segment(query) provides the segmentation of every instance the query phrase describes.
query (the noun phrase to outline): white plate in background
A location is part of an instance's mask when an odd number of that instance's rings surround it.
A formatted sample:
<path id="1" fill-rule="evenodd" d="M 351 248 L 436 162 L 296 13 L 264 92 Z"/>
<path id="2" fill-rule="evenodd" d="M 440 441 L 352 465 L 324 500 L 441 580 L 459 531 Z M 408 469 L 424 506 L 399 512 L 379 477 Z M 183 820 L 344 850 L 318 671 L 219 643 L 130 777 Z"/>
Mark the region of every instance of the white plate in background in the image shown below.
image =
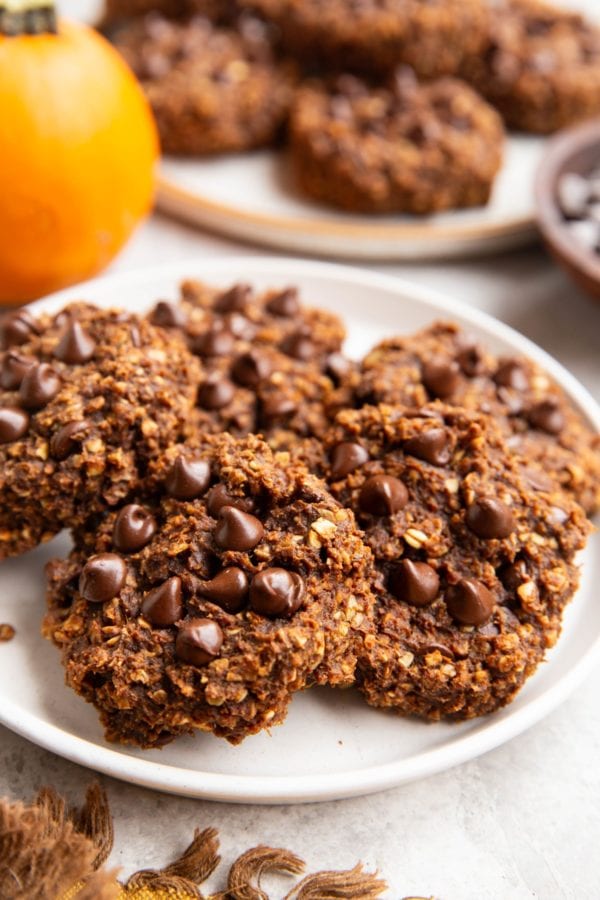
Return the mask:
<path id="1" fill-rule="evenodd" d="M 600 535 L 594 535 L 583 555 L 582 585 L 566 614 L 563 636 L 545 663 L 509 707 L 491 716 L 459 724 L 413 722 L 367 707 L 356 692 L 316 688 L 294 697 L 287 721 L 271 732 L 251 737 L 236 748 L 206 733 L 179 739 L 161 750 L 143 751 L 105 743 L 94 709 L 64 686 L 58 651 L 41 638 L 39 628 L 44 608 L 43 566 L 48 557 L 68 551 L 68 540 L 63 536 L 23 557 L 0 564 L 0 621 L 12 623 L 18 631 L 14 640 L 0 646 L 0 722 L 33 742 L 82 765 L 130 782 L 183 795 L 235 802 L 284 803 L 342 798 L 381 790 L 449 768 L 496 747 L 542 718 L 573 690 L 592 666 L 600 651 L 600 612 L 596 587 L 600 579 Z M 440 295 L 394 278 L 323 263 L 282 259 L 244 257 L 183 263 L 103 278 L 67 290 L 34 305 L 33 309 L 59 309 L 67 300 L 86 298 L 106 307 L 116 301 L 142 313 L 159 297 L 176 297 L 179 280 L 193 276 L 225 286 L 239 279 L 261 287 L 298 284 L 306 301 L 341 314 L 349 325 L 348 351 L 356 357 L 387 335 L 415 330 L 440 317 L 452 317 L 499 352 L 528 354 L 551 373 L 594 427 L 600 430 L 600 409 L 584 388 L 553 359 L 513 330 L 481 312 Z"/>

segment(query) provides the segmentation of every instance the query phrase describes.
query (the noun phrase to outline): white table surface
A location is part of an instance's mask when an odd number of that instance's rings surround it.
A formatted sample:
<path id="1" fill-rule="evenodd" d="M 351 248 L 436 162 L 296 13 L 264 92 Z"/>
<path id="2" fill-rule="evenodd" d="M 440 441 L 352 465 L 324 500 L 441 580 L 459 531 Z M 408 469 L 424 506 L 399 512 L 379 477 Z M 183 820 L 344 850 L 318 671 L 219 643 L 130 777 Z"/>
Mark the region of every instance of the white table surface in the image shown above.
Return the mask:
<path id="1" fill-rule="evenodd" d="M 600 897 L 597 851 L 600 840 L 600 672 L 599 668 L 568 702 L 529 732 L 481 758 L 430 779 L 373 796 L 345 801 L 290 807 L 259 807 L 216 804 L 167 796 L 104 778 L 115 819 L 115 848 L 110 863 L 121 866 L 124 876 L 137 868 L 164 864 L 185 847 L 196 826 L 214 825 L 221 831 L 224 863 L 259 842 L 292 849 L 306 859 L 310 869 L 351 866 L 359 859 L 382 872 L 390 883 L 389 900 L 412 895 L 434 896 L 440 900 L 564 900 Z M 578 292 L 540 249 L 534 248 L 504 256 L 469 262 L 377 266 L 381 270 L 441 289 L 499 317 L 552 352 L 600 399 L 600 309 Z M 0 727 L 0 794 L 23 799 L 48 782 L 77 802 L 94 774 L 40 749 Z M 116 272 L 168 261 L 229 254 L 264 252 L 200 233 L 157 215 L 143 225 L 111 269 Z M 284 896 L 287 882 L 271 880 L 272 898 Z M 224 887 L 218 876 L 209 883 L 215 889 Z"/>

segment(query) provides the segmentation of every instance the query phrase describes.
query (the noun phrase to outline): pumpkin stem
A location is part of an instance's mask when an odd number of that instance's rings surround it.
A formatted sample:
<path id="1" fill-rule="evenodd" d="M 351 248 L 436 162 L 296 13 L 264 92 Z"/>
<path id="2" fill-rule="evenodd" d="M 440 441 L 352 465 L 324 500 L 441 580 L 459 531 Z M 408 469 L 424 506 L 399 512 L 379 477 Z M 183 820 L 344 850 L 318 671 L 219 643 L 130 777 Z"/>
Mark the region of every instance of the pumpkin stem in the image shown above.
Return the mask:
<path id="1" fill-rule="evenodd" d="M 0 34 L 7 36 L 15 36 L 27 34 L 57 33 L 57 19 L 54 0 L 0 0 Z"/>

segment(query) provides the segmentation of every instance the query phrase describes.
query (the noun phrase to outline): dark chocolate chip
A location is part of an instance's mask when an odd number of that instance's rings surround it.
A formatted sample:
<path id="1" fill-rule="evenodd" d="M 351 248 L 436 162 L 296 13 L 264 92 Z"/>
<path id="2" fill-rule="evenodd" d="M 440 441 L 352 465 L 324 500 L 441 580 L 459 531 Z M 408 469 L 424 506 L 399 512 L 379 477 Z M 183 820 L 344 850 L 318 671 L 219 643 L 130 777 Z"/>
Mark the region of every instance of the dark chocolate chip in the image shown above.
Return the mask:
<path id="1" fill-rule="evenodd" d="M 54 357 L 67 364 L 82 364 L 92 359 L 96 347 L 96 343 L 89 334 L 78 321 L 72 321 L 56 347 L 54 351 Z"/>
<path id="2" fill-rule="evenodd" d="M 415 562 L 407 559 L 402 561 L 390 572 L 389 587 L 393 595 L 399 599 L 417 607 L 423 607 L 433 602 L 439 592 L 440 580 L 435 570 L 428 564 L 421 562 Z"/>
<path id="3" fill-rule="evenodd" d="M 24 411 L 18 408 L 12 407 L 2 407 L 0 410 L 0 444 L 4 444 L 13 442 L 24 436 L 28 431 L 30 419 L 28 414 Z"/>
<path id="4" fill-rule="evenodd" d="M 141 612 L 145 619 L 153 625 L 162 626 L 168 626 L 173 624 L 181 618 L 183 613 L 182 592 L 182 584 L 180 576 L 172 576 L 148 593 L 144 598 L 141 605 Z"/>
<path id="5" fill-rule="evenodd" d="M 243 607 L 249 586 L 248 577 L 244 571 L 237 567 L 227 567 L 220 572 L 211 580 L 198 587 L 199 593 L 226 611 L 232 613 L 238 612 Z"/>
<path id="6" fill-rule="evenodd" d="M 309 336 L 300 331 L 287 336 L 281 343 L 281 350 L 287 355 L 302 361 L 309 361 L 315 356 L 315 347 Z"/>
<path id="7" fill-rule="evenodd" d="M 428 391 L 436 397 L 443 399 L 452 395 L 458 386 L 460 373 L 459 364 L 454 360 L 446 362 L 428 362 L 423 365 L 422 378 L 424 384 Z"/>
<path id="8" fill-rule="evenodd" d="M 484 373 L 486 368 L 484 356 L 481 348 L 476 345 L 470 345 L 461 349 L 457 354 L 456 359 L 462 371 L 466 376 L 471 378 Z"/>
<path id="9" fill-rule="evenodd" d="M 327 374 L 337 386 L 347 377 L 351 370 L 351 362 L 341 353 L 331 353 L 326 360 L 326 366 L 325 370 Z"/>
<path id="10" fill-rule="evenodd" d="M 41 363 L 27 370 L 24 376 L 19 389 L 19 395 L 22 405 L 29 409 L 38 409 L 43 407 L 53 399 L 60 389 L 61 381 L 60 377 L 48 363 Z"/>
<path id="11" fill-rule="evenodd" d="M 234 396 L 235 392 L 234 385 L 227 379 L 218 375 L 210 375 L 201 386 L 198 393 L 198 405 L 203 408 L 209 410 L 215 410 L 220 409 L 230 403 Z"/>
<path id="12" fill-rule="evenodd" d="M 57 431 L 52 437 L 50 441 L 50 453 L 53 458 L 58 460 L 62 460 L 68 457 L 75 447 L 83 441 L 91 425 L 88 420 L 81 420 L 68 423 Z"/>
<path id="13" fill-rule="evenodd" d="M 330 474 L 333 479 L 339 479 L 344 477 L 365 463 L 369 460 L 369 453 L 362 445 L 352 442 L 342 442 L 334 447 L 331 457 L 331 467 Z"/>
<path id="14" fill-rule="evenodd" d="M 407 440 L 404 445 L 404 449 L 405 453 L 423 460 L 437 466 L 442 466 L 448 463 L 451 453 L 449 436 L 445 428 L 434 428 Z"/>
<path id="15" fill-rule="evenodd" d="M 565 417 L 558 403 L 552 400 L 548 400 L 539 403 L 530 408 L 527 414 L 528 422 L 535 428 L 544 431 L 549 434 L 556 435 L 562 431 L 565 425 Z"/>
<path id="16" fill-rule="evenodd" d="M 233 349 L 235 341 L 234 335 L 227 328 L 215 326 L 206 332 L 191 339 L 190 344 L 192 352 L 201 356 L 210 357 L 215 357 L 228 355 Z"/>
<path id="17" fill-rule="evenodd" d="M 263 400 L 261 404 L 261 411 L 263 416 L 267 422 L 280 419 L 294 414 L 297 410 L 297 404 L 291 398 L 278 395 L 271 395 Z"/>
<path id="18" fill-rule="evenodd" d="M 282 568 L 266 568 L 253 577 L 250 587 L 250 608 L 260 614 L 270 617 L 290 617 L 300 608 L 305 592 L 305 584 L 300 575 Z"/>
<path id="19" fill-rule="evenodd" d="M 200 459 L 189 459 L 181 455 L 175 459 L 165 478 L 165 487 L 169 496 L 179 500 L 192 500 L 204 494 L 207 490 L 210 483 L 211 472 L 209 463 Z"/>
<path id="20" fill-rule="evenodd" d="M 150 321 L 153 325 L 165 328 L 183 328 L 186 323 L 186 316 L 182 309 L 178 304 L 167 301 L 159 301 L 152 310 L 149 317 Z"/>
<path id="21" fill-rule="evenodd" d="M 79 582 L 79 592 L 84 599 L 93 603 L 103 603 L 111 600 L 119 594 L 126 581 L 127 569 L 125 562 L 121 557 L 113 553 L 102 553 L 90 558 L 81 571 Z"/>
<path id="22" fill-rule="evenodd" d="M 205 618 L 195 618 L 185 621 L 180 627 L 176 638 L 175 649 L 176 656 L 183 662 L 196 666 L 205 666 L 219 656 L 223 643 L 224 637 L 223 632 L 218 623 L 211 619 Z"/>
<path id="23" fill-rule="evenodd" d="M 38 325 L 36 321 L 27 310 L 21 310 L 6 317 L 3 322 L 2 327 L 2 346 L 5 348 L 25 343 L 40 332 Z"/>
<path id="24" fill-rule="evenodd" d="M 300 311 L 300 304 L 298 300 L 298 292 L 296 288 L 288 288 L 270 298 L 266 305 L 267 311 L 274 315 L 287 318 L 292 318 L 298 315 Z"/>
<path id="25" fill-rule="evenodd" d="M 254 388 L 271 374 L 272 368 L 271 362 L 266 355 L 256 350 L 251 350 L 237 357 L 233 362 L 231 369 L 231 374 L 234 380 L 239 384 L 246 387 Z"/>
<path id="26" fill-rule="evenodd" d="M 377 516 L 389 516 L 405 507 L 409 498 L 408 490 L 402 481 L 392 476 L 382 475 L 377 475 L 369 478 L 362 487 L 359 497 L 359 506 L 365 512 Z"/>
<path id="27" fill-rule="evenodd" d="M 6 354 L 3 360 L 0 376 L 0 383 L 3 388 L 7 390 L 18 390 L 27 371 L 38 363 L 35 359 L 23 355 L 13 350 L 9 350 Z"/>
<path id="28" fill-rule="evenodd" d="M 206 502 L 208 514 L 214 518 L 218 517 L 222 508 L 226 506 L 231 506 L 248 512 L 252 507 L 252 502 L 249 498 L 234 497 L 229 494 L 224 484 L 216 484 L 208 493 Z"/>
<path id="29" fill-rule="evenodd" d="M 473 626 L 481 625 L 488 621 L 492 614 L 495 603 L 495 597 L 484 584 L 474 579 L 467 578 L 448 588 L 446 595 L 446 603 L 448 611 L 453 618 L 461 624 Z"/>
<path id="30" fill-rule="evenodd" d="M 214 308 L 218 313 L 239 312 L 244 312 L 252 293 L 252 289 L 249 285 L 240 283 L 233 286 L 228 290 L 222 293 L 215 302 Z"/>
<path id="31" fill-rule="evenodd" d="M 261 540 L 264 534 L 264 528 L 258 518 L 232 506 L 224 506 L 220 511 L 220 518 L 214 533 L 214 538 L 217 545 L 223 549 L 238 551 L 247 551 L 253 549 Z"/>
<path id="32" fill-rule="evenodd" d="M 516 525 L 511 508 L 501 501 L 494 498 L 482 498 L 473 503 L 468 509 L 466 515 L 466 522 L 471 531 L 481 538 L 486 539 L 498 539 L 505 538 L 514 532 Z"/>
<path id="33" fill-rule="evenodd" d="M 529 380 L 526 372 L 522 364 L 517 360 L 506 360 L 501 362 L 494 376 L 494 381 L 499 385 L 505 387 L 509 387 L 521 392 L 526 391 L 529 387 Z"/>
<path id="34" fill-rule="evenodd" d="M 116 518 L 113 531 L 113 544 L 119 550 L 126 553 L 137 552 L 149 543 L 156 531 L 156 520 L 149 510 L 138 504 L 128 504 L 120 511 Z"/>

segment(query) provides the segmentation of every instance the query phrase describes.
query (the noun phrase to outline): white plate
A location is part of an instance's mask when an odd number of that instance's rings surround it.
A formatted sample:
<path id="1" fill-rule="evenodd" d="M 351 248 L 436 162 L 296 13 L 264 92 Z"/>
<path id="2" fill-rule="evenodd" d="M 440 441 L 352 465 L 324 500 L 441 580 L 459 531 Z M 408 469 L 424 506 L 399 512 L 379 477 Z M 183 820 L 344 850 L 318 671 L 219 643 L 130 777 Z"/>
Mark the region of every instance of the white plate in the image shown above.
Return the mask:
<path id="1" fill-rule="evenodd" d="M 250 738 L 237 748 L 207 734 L 178 740 L 161 751 L 137 751 L 105 743 L 93 709 L 64 686 L 57 651 L 38 634 L 43 608 L 43 564 L 51 555 L 66 552 L 69 541 L 63 536 L 43 548 L 0 565 L 0 621 L 13 623 L 17 630 L 16 639 L 0 647 L 0 721 L 32 741 L 78 763 L 128 781 L 184 795 L 239 802 L 282 803 L 340 798 L 376 791 L 440 771 L 490 750 L 532 725 L 564 699 L 587 673 L 600 649 L 600 610 L 595 587 L 600 580 L 600 536 L 595 536 L 585 552 L 582 585 L 566 616 L 564 635 L 547 662 L 508 708 L 490 717 L 456 725 L 415 723 L 367 707 L 356 693 L 321 689 L 295 696 L 287 722 L 272 731 Z M 263 287 L 298 283 L 306 300 L 344 315 L 349 328 L 348 350 L 355 355 L 363 354 L 373 342 L 395 332 L 410 332 L 441 316 L 452 316 L 499 351 L 526 353 L 548 369 L 594 426 L 600 429 L 600 409 L 584 389 L 562 367 L 525 338 L 477 310 L 393 278 L 322 263 L 270 258 L 232 258 L 176 265 L 99 279 L 36 304 L 36 308 L 59 308 L 66 300 L 85 297 L 101 305 L 120 303 L 134 310 L 146 310 L 157 297 L 176 296 L 178 282 L 185 277 L 199 277 L 224 286 L 239 278 Z"/>
<path id="2" fill-rule="evenodd" d="M 452 257 L 488 253 L 529 243 L 536 235 L 533 189 L 534 174 L 545 147 L 544 138 L 511 134 L 507 142 L 504 165 L 496 181 L 491 201 L 487 206 L 469 210 L 460 210 L 424 217 L 401 215 L 379 217 L 343 213 L 311 201 L 296 190 L 289 172 L 285 152 L 268 151 L 203 159 L 164 158 L 160 168 L 157 202 L 162 210 L 206 228 L 256 243 L 310 255 L 358 260 L 397 260 Z M 561 5 L 586 13 L 590 18 L 599 19 L 597 0 L 563 0 Z"/>

